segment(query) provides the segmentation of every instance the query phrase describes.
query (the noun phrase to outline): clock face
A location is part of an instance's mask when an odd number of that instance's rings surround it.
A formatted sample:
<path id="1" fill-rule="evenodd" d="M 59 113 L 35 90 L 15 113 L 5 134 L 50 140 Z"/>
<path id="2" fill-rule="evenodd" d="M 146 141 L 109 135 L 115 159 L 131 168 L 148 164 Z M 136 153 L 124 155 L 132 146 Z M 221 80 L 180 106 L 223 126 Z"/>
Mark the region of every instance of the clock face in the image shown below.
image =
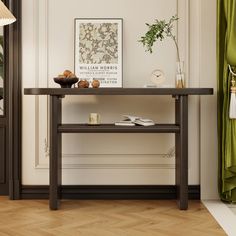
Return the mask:
<path id="1" fill-rule="evenodd" d="M 160 85 L 164 83 L 166 79 L 163 71 L 158 69 L 156 70 L 155 70 L 151 73 L 151 77 L 150 78 L 151 82 L 155 84 L 156 85 Z"/>

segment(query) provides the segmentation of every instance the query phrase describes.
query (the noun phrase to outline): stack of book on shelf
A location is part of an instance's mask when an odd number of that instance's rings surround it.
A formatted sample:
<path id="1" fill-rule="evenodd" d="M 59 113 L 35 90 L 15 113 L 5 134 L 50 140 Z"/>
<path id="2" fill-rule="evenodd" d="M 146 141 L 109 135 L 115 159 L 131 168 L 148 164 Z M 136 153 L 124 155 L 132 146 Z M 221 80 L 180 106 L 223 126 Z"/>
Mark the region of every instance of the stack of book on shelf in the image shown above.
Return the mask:
<path id="1" fill-rule="evenodd" d="M 144 119 L 140 117 L 128 115 L 123 115 L 124 119 L 124 120 L 116 122 L 115 121 L 115 125 L 120 126 L 133 126 L 137 125 L 146 126 L 151 126 L 155 125 L 154 121 L 149 119 Z"/>

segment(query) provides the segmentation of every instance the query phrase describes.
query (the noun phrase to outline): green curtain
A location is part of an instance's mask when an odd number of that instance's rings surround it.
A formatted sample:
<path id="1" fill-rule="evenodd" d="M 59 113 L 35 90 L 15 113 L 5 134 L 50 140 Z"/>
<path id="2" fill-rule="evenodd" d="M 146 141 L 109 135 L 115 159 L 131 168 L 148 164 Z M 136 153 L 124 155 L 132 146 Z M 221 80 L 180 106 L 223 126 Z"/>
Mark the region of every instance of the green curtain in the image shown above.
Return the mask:
<path id="1" fill-rule="evenodd" d="M 219 163 L 219 193 L 222 200 L 229 202 L 236 202 L 236 120 L 229 119 L 230 90 L 231 73 L 229 73 L 228 64 L 236 67 L 236 0 L 218 0 L 218 19 L 217 44 L 218 74 L 218 129 Z"/>

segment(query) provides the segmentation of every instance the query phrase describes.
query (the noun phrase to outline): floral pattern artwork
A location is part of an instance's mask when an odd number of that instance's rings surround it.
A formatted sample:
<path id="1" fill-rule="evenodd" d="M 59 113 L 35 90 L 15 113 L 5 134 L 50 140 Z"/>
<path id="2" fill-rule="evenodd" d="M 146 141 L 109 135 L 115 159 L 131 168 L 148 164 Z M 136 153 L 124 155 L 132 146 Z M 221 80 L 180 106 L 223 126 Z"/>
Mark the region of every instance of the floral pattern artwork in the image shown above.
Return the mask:
<path id="1" fill-rule="evenodd" d="M 118 64 L 118 23 L 80 23 L 79 28 L 79 63 L 82 64 Z"/>
<path id="2" fill-rule="evenodd" d="M 88 80 L 91 84 L 93 80 L 99 80 L 100 84 L 100 87 L 122 87 L 122 73 L 123 65 L 122 67 L 123 33 L 123 20 L 120 18 L 76 18 L 75 21 L 75 73 L 80 80 Z"/>

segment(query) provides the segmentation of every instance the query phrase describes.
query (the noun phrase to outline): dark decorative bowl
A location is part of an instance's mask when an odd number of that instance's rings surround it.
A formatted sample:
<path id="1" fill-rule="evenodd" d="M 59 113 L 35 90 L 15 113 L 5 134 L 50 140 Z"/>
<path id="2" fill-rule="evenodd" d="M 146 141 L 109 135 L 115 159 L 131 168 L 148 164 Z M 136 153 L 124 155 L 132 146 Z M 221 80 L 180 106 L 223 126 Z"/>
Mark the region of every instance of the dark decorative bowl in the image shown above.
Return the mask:
<path id="1" fill-rule="evenodd" d="M 61 88 L 71 88 L 73 84 L 76 84 L 74 83 L 78 82 L 78 78 L 60 78 L 56 77 L 58 78 L 54 78 L 54 82 L 60 84 Z"/>

